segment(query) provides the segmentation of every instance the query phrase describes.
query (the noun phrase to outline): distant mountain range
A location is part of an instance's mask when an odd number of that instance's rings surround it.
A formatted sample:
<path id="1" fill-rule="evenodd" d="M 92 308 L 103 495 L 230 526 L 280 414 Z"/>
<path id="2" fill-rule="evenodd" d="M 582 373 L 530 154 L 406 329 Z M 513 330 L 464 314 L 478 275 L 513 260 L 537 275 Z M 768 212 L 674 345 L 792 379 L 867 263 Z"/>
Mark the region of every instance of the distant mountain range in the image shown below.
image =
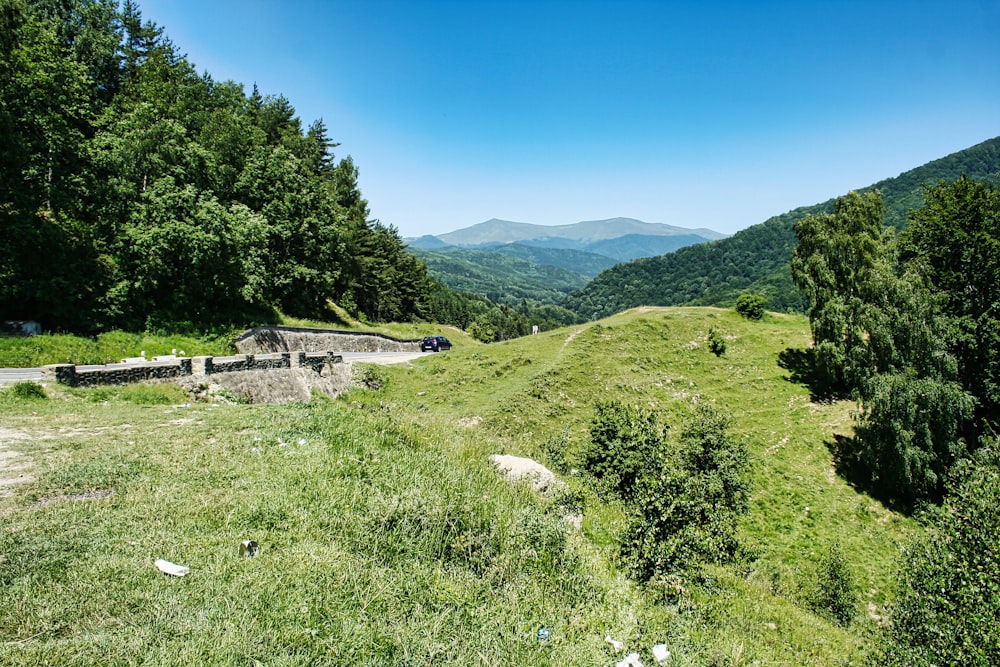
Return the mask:
<path id="1" fill-rule="evenodd" d="M 792 230 L 793 222 L 808 215 L 832 211 L 833 198 L 825 202 L 792 210 L 728 236 L 710 230 L 681 228 L 624 218 L 554 226 L 491 220 L 446 234 L 406 240 L 412 251 L 425 260 L 432 276 L 450 287 L 488 296 L 492 300 L 513 305 L 524 301 L 558 305 L 585 319 L 596 319 L 639 305 L 706 305 L 731 306 L 739 294 L 749 291 L 764 296 L 770 310 L 805 310 L 809 305 L 790 277 L 789 262 L 797 241 Z M 1000 136 L 860 189 L 882 191 L 888 226 L 905 227 L 907 212 L 922 205 L 924 186 L 954 181 L 963 174 L 978 180 L 996 179 L 1000 171 Z"/>
<path id="2" fill-rule="evenodd" d="M 665 254 L 687 246 L 725 238 L 726 235 L 707 229 L 689 229 L 628 218 L 615 218 L 552 226 L 494 219 L 441 235 L 429 235 L 406 241 L 411 250 L 425 261 L 432 276 L 452 288 L 500 298 L 500 302 L 519 302 L 526 299 L 542 303 L 558 303 L 572 290 L 582 288 L 589 280 L 618 263 Z"/>
<path id="3" fill-rule="evenodd" d="M 560 241 L 584 244 L 618 238 L 629 235 L 656 236 L 671 236 L 692 235 L 708 240 L 715 240 L 727 236 L 708 229 L 687 229 L 659 223 L 649 223 L 630 218 L 619 217 L 605 220 L 586 221 L 565 225 L 550 226 L 494 219 L 434 237 L 449 245 L 473 247 L 489 244 L 503 244 L 519 242 L 539 242 L 550 241 L 555 248 Z"/>

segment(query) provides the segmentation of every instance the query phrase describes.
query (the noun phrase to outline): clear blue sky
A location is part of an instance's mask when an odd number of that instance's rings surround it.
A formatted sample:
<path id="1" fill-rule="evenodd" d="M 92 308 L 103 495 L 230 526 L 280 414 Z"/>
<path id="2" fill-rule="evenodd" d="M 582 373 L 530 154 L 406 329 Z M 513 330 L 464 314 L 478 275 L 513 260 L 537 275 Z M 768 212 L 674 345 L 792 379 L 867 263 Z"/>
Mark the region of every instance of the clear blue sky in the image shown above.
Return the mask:
<path id="1" fill-rule="evenodd" d="M 138 0 L 145 19 L 158 23 L 199 71 L 290 99 L 304 125 L 323 117 L 340 157 L 351 154 L 360 170 L 360 186 L 374 217 L 397 227 L 404 237 L 449 232 L 493 217 L 539 224 L 562 224 L 620 216 L 731 233 L 798 206 L 814 204 L 1000 135 L 1000 3 L 995 0 L 683 1 L 444 0 L 440 1 L 340 0 Z"/>

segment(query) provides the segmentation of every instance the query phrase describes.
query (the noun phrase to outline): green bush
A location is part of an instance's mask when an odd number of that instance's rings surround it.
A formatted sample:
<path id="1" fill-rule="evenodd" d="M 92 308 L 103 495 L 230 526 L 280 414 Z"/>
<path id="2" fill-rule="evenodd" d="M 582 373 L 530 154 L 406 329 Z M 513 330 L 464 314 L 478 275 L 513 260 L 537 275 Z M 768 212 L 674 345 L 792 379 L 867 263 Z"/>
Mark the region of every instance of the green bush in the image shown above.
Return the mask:
<path id="1" fill-rule="evenodd" d="M 567 458 L 567 451 L 569 444 L 569 428 L 565 428 L 557 434 L 550 435 L 543 444 L 543 452 L 547 465 L 557 472 L 564 473 L 568 472 L 570 468 Z"/>
<path id="2" fill-rule="evenodd" d="M 642 581 L 695 569 L 702 562 L 727 562 L 737 553 L 736 531 L 738 518 L 749 509 L 749 454 L 744 442 L 729 435 L 730 418 L 707 404 L 700 404 L 688 418 L 676 446 L 639 480 L 621 550 L 635 577 Z"/>
<path id="3" fill-rule="evenodd" d="M 385 369 L 375 365 L 365 365 L 358 373 L 358 381 L 361 386 L 367 389 L 378 390 L 384 387 L 388 381 L 388 377 Z"/>
<path id="4" fill-rule="evenodd" d="M 709 330 L 708 339 L 709 349 L 717 356 L 721 356 L 726 352 L 727 344 L 724 335 L 717 329 L 713 327 Z"/>
<path id="5" fill-rule="evenodd" d="M 763 317 L 766 301 L 763 297 L 750 293 L 743 293 L 737 299 L 735 305 L 736 312 L 748 320 L 759 320 Z"/>
<path id="6" fill-rule="evenodd" d="M 595 407 L 595 414 L 590 427 L 590 443 L 582 453 L 582 468 L 596 480 L 600 491 L 627 500 L 633 496 L 636 483 L 642 473 L 652 467 L 662 456 L 666 426 L 661 426 L 654 413 L 640 410 L 617 401 L 599 402 Z"/>
<path id="7" fill-rule="evenodd" d="M 8 390 L 9 394 L 15 398 L 19 399 L 30 400 L 45 399 L 47 396 L 42 386 L 32 381 L 20 381 L 13 384 Z"/>
<path id="8" fill-rule="evenodd" d="M 495 338 L 495 331 L 488 323 L 478 320 L 471 323 L 468 329 L 468 333 L 479 342 L 488 343 L 494 342 Z"/>
<path id="9" fill-rule="evenodd" d="M 891 610 L 891 623 L 886 629 L 884 653 L 878 660 L 879 664 L 895 666 L 961 665 L 965 667 L 986 667 L 1000 664 L 1000 507 L 1000 457 L 994 441 L 988 449 L 980 450 L 975 461 L 965 461 L 957 467 L 956 478 L 962 480 L 944 506 L 932 515 L 933 532 L 912 543 L 905 552 L 899 573 L 895 606 Z"/>
<path id="10" fill-rule="evenodd" d="M 824 555 L 817 572 L 816 587 L 811 600 L 811 605 L 815 611 L 830 618 L 845 627 L 849 625 L 857 613 L 859 597 L 856 583 L 839 543 L 834 542 Z"/>

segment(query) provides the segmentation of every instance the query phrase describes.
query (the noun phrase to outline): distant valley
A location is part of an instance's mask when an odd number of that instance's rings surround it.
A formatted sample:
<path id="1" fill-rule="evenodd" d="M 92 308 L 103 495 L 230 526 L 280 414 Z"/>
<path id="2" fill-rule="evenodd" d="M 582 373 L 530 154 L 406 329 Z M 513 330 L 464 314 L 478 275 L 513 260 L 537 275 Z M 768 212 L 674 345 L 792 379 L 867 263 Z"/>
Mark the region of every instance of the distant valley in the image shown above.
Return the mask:
<path id="1" fill-rule="evenodd" d="M 725 234 L 708 229 L 689 229 L 628 218 L 615 218 L 567 225 L 549 226 L 493 219 L 445 234 L 405 240 L 409 248 L 424 261 L 433 277 L 451 288 L 484 295 L 498 302 L 517 303 L 526 300 L 544 304 L 561 302 L 568 292 L 582 288 L 602 272 L 622 262 L 667 254 L 684 247 L 725 238 Z"/>

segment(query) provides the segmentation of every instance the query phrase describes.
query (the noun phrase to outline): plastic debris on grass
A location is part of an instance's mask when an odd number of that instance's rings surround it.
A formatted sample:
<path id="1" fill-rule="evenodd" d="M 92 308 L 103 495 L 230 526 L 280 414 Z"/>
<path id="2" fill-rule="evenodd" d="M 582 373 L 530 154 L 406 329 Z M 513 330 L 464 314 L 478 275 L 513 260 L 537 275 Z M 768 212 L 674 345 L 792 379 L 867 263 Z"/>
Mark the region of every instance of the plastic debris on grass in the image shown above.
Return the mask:
<path id="1" fill-rule="evenodd" d="M 652 647 L 652 653 L 654 658 L 659 666 L 663 666 L 666 665 L 671 655 L 665 644 L 657 644 Z"/>
<path id="2" fill-rule="evenodd" d="M 186 576 L 191 571 L 188 567 L 176 564 L 163 559 L 157 559 L 154 563 L 155 567 L 163 573 L 173 576 L 180 577 Z"/>
<path id="3" fill-rule="evenodd" d="M 629 654 L 622 660 L 616 663 L 614 667 L 644 667 L 637 652 L 634 652 Z"/>

